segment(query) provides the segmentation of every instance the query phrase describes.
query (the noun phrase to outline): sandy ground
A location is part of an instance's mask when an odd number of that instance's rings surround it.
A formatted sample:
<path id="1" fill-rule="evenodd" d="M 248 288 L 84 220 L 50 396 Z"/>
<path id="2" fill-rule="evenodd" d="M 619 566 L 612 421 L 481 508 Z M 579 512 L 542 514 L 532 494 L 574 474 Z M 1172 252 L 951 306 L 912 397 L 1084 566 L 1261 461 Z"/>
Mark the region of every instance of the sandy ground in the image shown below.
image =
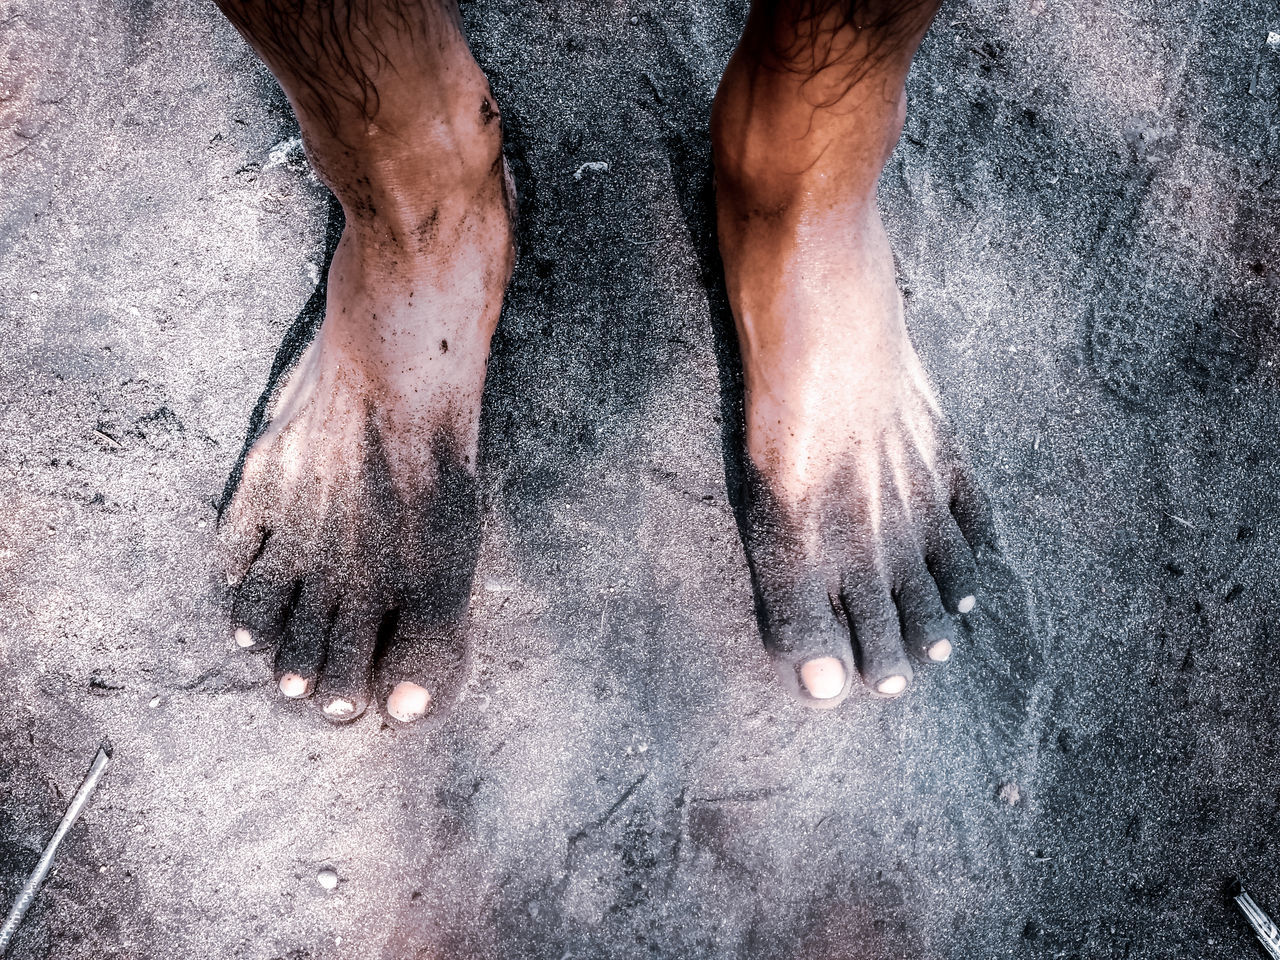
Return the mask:
<path id="1" fill-rule="evenodd" d="M 742 4 L 473 0 L 462 11 L 510 124 L 510 149 L 523 196 L 522 257 L 495 344 L 484 426 L 486 533 L 476 597 L 478 666 L 459 711 L 435 732 L 392 731 L 373 714 L 340 731 L 269 694 L 269 663 L 231 645 L 212 553 L 214 508 L 279 343 L 321 276 L 327 199 L 302 160 L 295 125 L 274 82 L 209 4 L 185 0 L 0 0 L 0 703 L 0 903 L 16 891 L 104 735 L 117 758 L 15 944 L 13 958 L 986 958 L 1220 958 L 1259 955 L 1222 892 L 1236 875 L 1280 915 L 1275 702 L 1280 504 L 1277 497 L 1280 66 L 1280 9 L 1268 2 L 974 0 L 945 7 L 916 63 L 906 134 L 883 179 L 882 204 L 897 248 L 914 338 L 1001 512 L 1009 564 L 985 571 L 989 592 L 955 660 L 891 704 L 858 695 L 833 715 L 813 715 L 781 699 L 761 649 L 726 476 L 739 409 L 738 373 L 709 231 L 707 108 L 744 13 Z M 331 893 L 315 879 L 327 867 L 340 877 Z"/>

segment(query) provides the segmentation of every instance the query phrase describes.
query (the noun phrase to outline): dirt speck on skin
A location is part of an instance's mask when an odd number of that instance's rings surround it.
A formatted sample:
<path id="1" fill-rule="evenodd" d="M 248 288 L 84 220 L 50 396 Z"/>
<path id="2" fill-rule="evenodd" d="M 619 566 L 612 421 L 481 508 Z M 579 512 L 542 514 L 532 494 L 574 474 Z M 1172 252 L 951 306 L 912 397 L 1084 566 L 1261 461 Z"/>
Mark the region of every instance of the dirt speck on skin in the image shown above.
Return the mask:
<path id="1" fill-rule="evenodd" d="M 1278 753 L 1274 640 L 1280 559 L 1275 446 L 1280 210 L 1275 199 L 1279 65 L 1258 30 L 1275 14 L 1266 4 L 1141 3 L 1113 9 L 1052 2 L 978 0 L 946 7 L 918 55 L 904 136 L 881 181 L 881 206 L 896 249 L 913 338 L 1003 519 L 1005 554 L 985 565 L 985 594 L 949 665 L 925 668 L 902 700 L 859 698 L 818 717 L 780 696 L 760 643 L 726 477 L 725 448 L 739 413 L 731 326 L 715 276 L 707 113 L 746 7 L 642 2 L 619 16 L 578 0 L 548 6 L 468 0 L 462 14 L 502 115 L 521 198 L 521 258 L 493 350 L 483 429 L 485 544 L 474 602 L 478 669 L 455 716 L 433 734 L 393 730 L 372 713 L 343 730 L 273 695 L 269 655 L 238 648 L 228 629 L 214 547 L 214 508 L 283 334 L 315 287 L 328 199 L 291 147 L 299 134 L 278 87 L 212 5 L 185 0 L 119 5 L 19 0 L 6 8 L 0 58 L 22 79 L 0 116 L 0 702 L 0 897 L 7 903 L 32 865 L 104 734 L 116 742 L 116 759 L 11 950 L 15 960 L 126 957 L 791 957 L 1238 957 L 1251 937 L 1220 891 L 1239 875 L 1262 906 L 1280 910 L 1280 868 L 1273 857 Z M 332 894 L 317 882 L 325 864 L 342 878 Z"/>

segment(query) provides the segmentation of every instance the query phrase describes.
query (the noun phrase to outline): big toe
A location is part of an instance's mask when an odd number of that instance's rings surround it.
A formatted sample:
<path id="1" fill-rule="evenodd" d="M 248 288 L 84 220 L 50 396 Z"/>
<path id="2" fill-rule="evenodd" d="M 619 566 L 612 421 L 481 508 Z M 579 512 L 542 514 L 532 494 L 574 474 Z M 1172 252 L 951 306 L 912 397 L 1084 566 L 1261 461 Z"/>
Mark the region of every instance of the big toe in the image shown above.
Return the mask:
<path id="1" fill-rule="evenodd" d="M 776 603 L 762 625 L 766 647 L 773 658 L 777 674 L 787 692 L 804 706 L 816 709 L 831 709 L 839 705 L 849 694 L 853 660 L 849 632 L 822 589 L 816 592 L 811 603 L 790 602 L 786 607 Z"/>
<path id="2" fill-rule="evenodd" d="M 428 717 L 441 718 L 459 698 L 468 675 L 471 658 L 464 625 L 459 624 L 447 629 L 426 629 L 410 619 L 402 622 L 378 668 L 380 679 L 379 687 L 386 715 L 397 724 L 415 724 Z"/>
<path id="3" fill-rule="evenodd" d="M 386 710 L 393 718 L 403 723 L 413 723 L 425 716 L 431 705 L 431 692 L 413 680 L 399 680 L 393 687 L 387 698 Z"/>
<path id="4" fill-rule="evenodd" d="M 804 662 L 800 668 L 800 681 L 809 695 L 819 700 L 830 700 L 842 694 L 848 681 L 848 674 L 841 660 L 831 656 L 813 658 Z"/>

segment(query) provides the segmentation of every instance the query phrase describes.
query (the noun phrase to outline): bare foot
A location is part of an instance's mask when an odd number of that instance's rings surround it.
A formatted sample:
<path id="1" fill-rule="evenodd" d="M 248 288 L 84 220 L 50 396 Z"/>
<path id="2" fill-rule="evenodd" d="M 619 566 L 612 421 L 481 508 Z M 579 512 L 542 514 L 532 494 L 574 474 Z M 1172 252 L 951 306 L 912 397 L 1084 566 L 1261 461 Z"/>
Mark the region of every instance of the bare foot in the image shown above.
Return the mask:
<path id="1" fill-rule="evenodd" d="M 955 615 L 968 613 L 976 603 L 975 549 L 993 542 L 993 527 L 985 498 L 968 473 L 933 390 L 908 337 L 889 244 L 875 204 L 874 182 L 902 126 L 904 68 L 889 77 L 864 79 L 854 94 L 837 84 L 834 109 L 806 95 L 794 73 L 765 69 L 740 47 L 723 80 L 714 115 L 719 241 L 745 369 L 748 518 L 746 545 L 759 600 L 764 637 L 786 689 L 811 707 L 834 707 L 848 695 L 857 672 L 880 697 L 903 694 L 913 680 L 913 661 L 945 662 L 958 644 Z"/>
<path id="2" fill-rule="evenodd" d="M 233 590 L 234 640 L 243 648 L 274 647 L 278 690 L 286 699 L 311 699 L 329 720 L 350 721 L 379 699 L 392 720 L 408 723 L 449 706 L 465 676 L 467 612 L 480 535 L 476 462 L 480 405 L 490 343 L 514 259 L 510 186 L 501 157 L 500 122 L 488 86 L 463 48 L 457 57 L 470 72 L 454 71 L 448 107 L 417 122 L 411 111 L 420 93 L 401 73 L 403 95 L 381 88 L 381 129 L 372 122 L 308 141 L 314 164 L 343 202 L 348 222 L 329 271 L 326 320 L 272 400 L 268 425 L 247 454 L 240 483 L 221 518 Z"/>

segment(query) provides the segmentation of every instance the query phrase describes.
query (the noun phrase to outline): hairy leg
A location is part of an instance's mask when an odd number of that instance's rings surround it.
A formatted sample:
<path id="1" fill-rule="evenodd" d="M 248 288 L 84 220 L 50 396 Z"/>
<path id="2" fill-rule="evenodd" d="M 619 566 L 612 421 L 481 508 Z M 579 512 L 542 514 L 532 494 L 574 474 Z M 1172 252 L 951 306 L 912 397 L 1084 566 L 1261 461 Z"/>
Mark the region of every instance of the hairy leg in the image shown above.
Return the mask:
<path id="1" fill-rule="evenodd" d="M 885 0 L 854 5 L 794 0 L 757 0 L 718 91 L 713 116 L 719 242 L 744 363 L 749 520 L 746 544 L 761 605 L 764 636 L 786 688 L 809 706 L 832 707 L 845 697 L 857 672 L 879 696 L 899 696 L 913 679 L 912 659 L 945 662 L 957 642 L 954 615 L 972 610 L 976 581 L 973 550 L 993 536 L 984 498 L 965 469 L 933 390 L 908 337 L 891 251 L 876 204 L 876 181 L 899 136 L 905 116 L 904 79 L 938 3 Z"/>
<path id="2" fill-rule="evenodd" d="M 479 408 L 490 342 L 514 259 L 509 186 L 502 159 L 501 125 L 489 84 L 468 50 L 452 0 L 401 3 L 394 0 L 219 0 L 219 5 L 273 71 L 295 108 L 310 163 L 342 204 L 347 223 L 330 268 L 325 319 L 318 333 L 271 401 L 268 425 L 246 456 L 242 478 L 221 519 L 234 591 L 235 638 L 241 646 L 274 648 L 279 691 L 287 698 L 315 698 L 326 717 L 339 722 L 354 719 L 374 700 L 374 654 L 380 638 L 395 633 L 378 681 L 390 717 L 406 723 L 449 705 L 466 661 L 466 615 L 480 532 L 476 469 Z"/>

